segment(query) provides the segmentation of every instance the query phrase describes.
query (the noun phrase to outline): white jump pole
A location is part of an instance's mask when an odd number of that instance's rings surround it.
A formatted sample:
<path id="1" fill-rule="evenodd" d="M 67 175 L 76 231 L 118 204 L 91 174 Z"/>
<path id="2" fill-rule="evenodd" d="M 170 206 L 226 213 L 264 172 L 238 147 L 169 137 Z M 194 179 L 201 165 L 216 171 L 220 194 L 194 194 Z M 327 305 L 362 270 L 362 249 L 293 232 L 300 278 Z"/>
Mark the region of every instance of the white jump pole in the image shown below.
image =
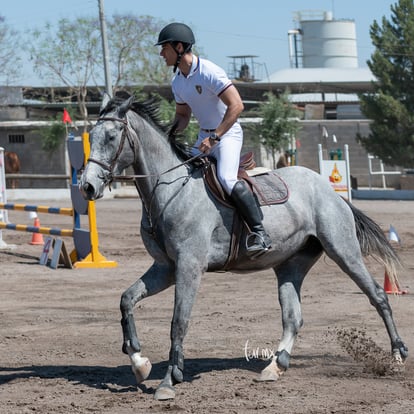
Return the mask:
<path id="1" fill-rule="evenodd" d="M 0 202 L 3 203 L 7 203 L 6 188 L 5 169 L 4 152 L 4 148 L 0 147 Z M 8 217 L 7 210 L 0 210 L 0 221 L 7 222 L 8 222 Z M 6 243 L 3 240 L 2 235 L 2 231 L 0 228 L 0 248 L 4 248 L 8 247 Z"/>

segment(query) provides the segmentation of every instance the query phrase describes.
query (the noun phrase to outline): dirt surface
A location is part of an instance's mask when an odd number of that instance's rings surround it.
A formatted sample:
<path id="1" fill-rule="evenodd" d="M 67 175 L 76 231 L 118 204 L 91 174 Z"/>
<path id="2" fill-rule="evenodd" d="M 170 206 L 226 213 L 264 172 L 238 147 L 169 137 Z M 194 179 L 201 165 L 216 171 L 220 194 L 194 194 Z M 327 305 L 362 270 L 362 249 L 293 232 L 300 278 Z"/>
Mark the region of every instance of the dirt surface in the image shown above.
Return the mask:
<path id="1" fill-rule="evenodd" d="M 382 353 L 391 349 L 383 323 L 367 299 L 340 269 L 324 255 L 306 278 L 302 292 L 304 324 L 294 348 L 289 371 L 276 383 L 258 383 L 254 381 L 266 362 L 255 353 L 265 354 L 276 345 L 281 335 L 281 317 L 274 274 L 270 271 L 246 275 L 215 273 L 205 275 L 198 295 L 185 345 L 185 382 L 177 386 L 177 397 L 173 402 L 154 401 L 153 392 L 165 374 L 169 345 L 169 331 L 172 314 L 173 288 L 137 304 L 135 311 L 138 332 L 143 346 L 143 354 L 152 360 L 153 370 L 144 386 L 137 387 L 127 356 L 121 353 L 121 336 L 119 304 L 121 293 L 143 274 L 152 262 L 142 244 L 139 233 L 140 205 L 138 199 L 110 199 L 96 202 L 100 251 L 107 259 L 118 261 L 118 268 L 94 269 L 55 269 L 37 264 L 43 247 L 30 244 L 32 233 L 3 231 L 3 239 L 17 248 L 0 252 L 0 413 L 154 413 L 165 412 L 202 413 L 410 413 L 414 412 L 414 358 L 409 357 L 404 367 L 396 370 L 388 369 Z M 355 205 L 377 221 L 385 231 L 394 226 L 402 240 L 401 246 L 395 246 L 406 266 L 400 271 L 401 287 L 410 290 L 406 295 L 389 297 L 400 334 L 410 350 L 414 350 L 413 318 L 414 218 L 413 202 L 393 201 L 355 201 Z M 41 226 L 72 228 L 70 217 L 40 214 Z M 384 268 L 370 260 L 367 264 L 377 280 L 383 284 Z M 9 212 L 9 221 L 31 224 L 27 213 Z M 72 239 L 64 238 L 69 251 L 73 248 Z M 364 351 L 357 358 L 346 351 L 347 347 L 358 356 L 358 349 Z M 43 205 L 60 206 L 55 201 Z"/>

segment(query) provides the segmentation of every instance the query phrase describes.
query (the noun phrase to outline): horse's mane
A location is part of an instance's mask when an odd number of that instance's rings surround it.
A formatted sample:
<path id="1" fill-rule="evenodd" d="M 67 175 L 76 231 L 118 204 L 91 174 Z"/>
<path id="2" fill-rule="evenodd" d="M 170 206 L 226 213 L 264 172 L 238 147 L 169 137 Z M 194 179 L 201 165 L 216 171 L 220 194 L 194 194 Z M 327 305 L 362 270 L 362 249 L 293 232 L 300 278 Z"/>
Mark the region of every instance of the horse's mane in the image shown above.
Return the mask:
<path id="1" fill-rule="evenodd" d="M 146 99 L 139 99 L 135 97 L 131 99 L 126 109 L 131 110 L 154 126 L 169 142 L 173 151 L 181 158 L 185 160 L 189 159 L 191 156 L 190 149 L 188 145 L 181 141 L 182 137 L 181 135 L 176 135 L 173 131 L 173 125 L 170 123 L 166 123 L 161 120 L 160 113 L 160 97 L 153 96 Z M 128 99 L 117 97 L 113 97 L 101 111 L 99 116 L 101 117 L 113 111 L 118 111 L 121 105 L 125 103 Z"/>

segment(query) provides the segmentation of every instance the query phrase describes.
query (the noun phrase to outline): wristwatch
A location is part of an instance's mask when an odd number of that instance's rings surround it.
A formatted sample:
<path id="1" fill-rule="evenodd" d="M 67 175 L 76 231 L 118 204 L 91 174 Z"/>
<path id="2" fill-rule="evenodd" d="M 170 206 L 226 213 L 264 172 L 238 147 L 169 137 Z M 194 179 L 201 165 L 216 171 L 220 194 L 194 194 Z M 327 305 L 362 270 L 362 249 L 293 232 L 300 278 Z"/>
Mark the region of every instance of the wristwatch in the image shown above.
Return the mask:
<path id="1" fill-rule="evenodd" d="M 220 141 L 220 138 L 214 131 L 210 136 L 209 138 L 216 141 Z"/>

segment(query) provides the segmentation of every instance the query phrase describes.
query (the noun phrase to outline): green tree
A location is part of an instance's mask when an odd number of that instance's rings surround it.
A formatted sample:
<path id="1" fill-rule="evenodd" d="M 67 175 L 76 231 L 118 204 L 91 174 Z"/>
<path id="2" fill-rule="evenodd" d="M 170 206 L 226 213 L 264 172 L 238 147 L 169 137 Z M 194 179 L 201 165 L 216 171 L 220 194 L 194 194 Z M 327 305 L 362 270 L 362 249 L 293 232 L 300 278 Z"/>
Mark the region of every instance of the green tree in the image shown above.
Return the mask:
<path id="1" fill-rule="evenodd" d="M 261 102 L 256 112 L 261 119 L 260 123 L 254 126 L 254 132 L 257 139 L 265 148 L 265 149 L 271 153 L 273 161 L 273 168 L 276 168 L 277 161 L 276 156 L 279 152 L 287 150 L 289 144 L 300 128 L 298 120 L 300 113 L 289 100 L 289 95 L 287 91 L 278 97 L 272 93 L 269 92 L 265 94 L 266 101 Z"/>
<path id="2" fill-rule="evenodd" d="M 48 23 L 42 28 L 37 28 L 29 33 L 28 44 L 27 48 L 30 53 L 35 72 L 52 85 L 66 86 L 69 91 L 68 101 L 75 99 L 79 106 L 80 117 L 85 121 L 86 129 L 88 115 L 87 106 L 87 92 L 89 88 L 94 86 L 100 88 L 104 83 L 103 53 L 102 48 L 100 27 L 98 18 L 87 18 L 79 17 L 73 20 L 65 19 L 60 20 L 54 25 Z M 137 84 L 156 84 L 165 83 L 171 76 L 163 60 L 159 57 L 158 50 L 154 45 L 159 30 L 164 24 L 149 16 L 120 15 L 115 14 L 107 23 L 111 69 L 113 79 L 114 91 Z"/>
<path id="3" fill-rule="evenodd" d="M 114 91 L 124 86 L 148 84 L 159 84 L 168 83 L 171 77 L 171 69 L 166 67 L 165 62 L 160 58 L 158 48 L 154 46 L 160 29 L 166 24 L 150 16 L 140 16 L 115 14 L 107 21 L 108 33 L 108 38 L 112 70 Z"/>
<path id="4" fill-rule="evenodd" d="M 360 96 L 362 112 L 372 121 L 369 136 L 358 136 L 359 140 L 369 153 L 377 156 L 390 165 L 397 165 L 409 168 L 414 167 L 414 5 L 412 0 L 401 0 L 391 6 L 391 17 L 389 21 L 383 16 L 381 25 L 375 20 L 370 29 L 370 34 L 375 50 L 367 64 L 377 79 L 374 88 L 374 92 Z"/>
<path id="5" fill-rule="evenodd" d="M 59 114 L 55 119 L 51 119 L 51 124 L 45 127 L 40 130 L 41 140 L 42 149 L 50 154 L 56 151 L 64 140 L 66 136 L 66 130 L 64 125 L 61 120 L 61 115 Z"/>
<path id="6" fill-rule="evenodd" d="M 0 83 L 4 85 L 8 85 L 19 79 L 21 73 L 20 69 L 21 65 L 21 58 L 16 51 L 20 50 L 21 44 L 19 34 L 9 26 L 8 26 L 4 17 L 0 16 Z"/>
<path id="7" fill-rule="evenodd" d="M 40 130 L 41 139 L 41 143 L 42 149 L 46 152 L 50 154 L 54 153 L 59 147 L 65 139 L 68 134 L 67 126 L 62 122 L 62 113 L 60 113 L 55 115 L 55 117 L 49 119 L 49 124 Z M 71 119 L 73 118 L 74 109 L 70 107 L 67 109 Z"/>
<path id="8" fill-rule="evenodd" d="M 99 25 L 97 19 L 79 17 L 74 20 L 62 19 L 58 21 L 56 28 L 48 22 L 43 29 L 36 29 L 30 32 L 31 40 L 28 46 L 34 65 L 35 72 L 53 84 L 63 84 L 74 95 L 79 106 L 80 116 L 85 122 L 86 129 L 88 114 L 86 102 L 88 86 L 96 84 L 97 68 L 102 62 L 102 54 Z"/>

